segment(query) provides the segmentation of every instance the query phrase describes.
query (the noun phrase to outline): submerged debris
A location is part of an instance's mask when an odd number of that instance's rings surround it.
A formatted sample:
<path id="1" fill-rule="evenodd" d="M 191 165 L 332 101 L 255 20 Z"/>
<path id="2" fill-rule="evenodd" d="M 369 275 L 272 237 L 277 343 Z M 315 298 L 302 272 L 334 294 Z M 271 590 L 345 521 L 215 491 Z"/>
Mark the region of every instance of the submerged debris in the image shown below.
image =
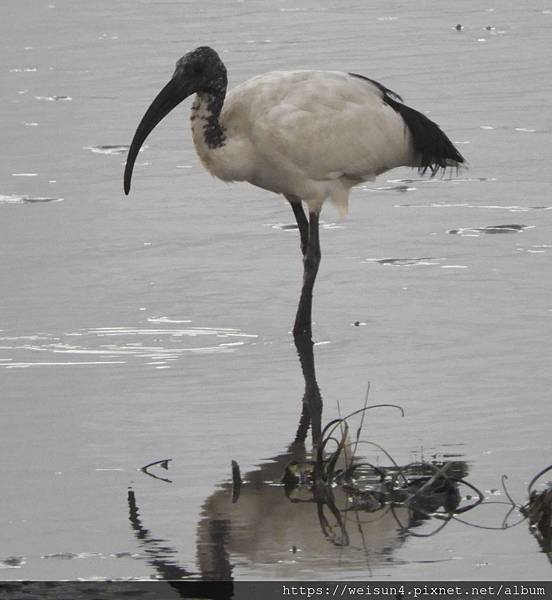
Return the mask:
<path id="1" fill-rule="evenodd" d="M 529 520 L 529 526 L 531 531 L 552 563 L 552 485 L 549 481 L 547 488 L 543 492 L 538 492 L 532 488 L 544 474 L 552 470 L 552 464 L 541 471 L 536 475 L 528 486 L 529 500 L 527 504 L 523 507 L 522 512 Z"/>
<path id="2" fill-rule="evenodd" d="M 317 505 L 319 521 L 324 534 L 333 544 L 341 546 L 348 544 L 348 537 L 345 527 L 345 515 L 351 511 L 371 513 L 391 511 L 401 530 L 414 535 L 412 528 L 433 517 L 441 520 L 438 529 L 428 535 L 432 535 L 441 529 L 453 518 L 472 509 L 484 501 L 484 496 L 476 487 L 465 481 L 466 470 L 465 463 L 460 461 L 438 462 L 418 462 L 400 466 L 385 449 L 373 442 L 361 440 L 362 420 L 356 432 L 356 438 L 351 443 L 349 419 L 358 414 L 364 415 L 367 410 L 382 407 L 392 407 L 402 411 L 400 407 L 393 405 L 368 406 L 345 417 L 333 420 L 322 430 L 322 440 L 313 460 L 300 463 L 294 460 L 286 466 L 282 481 L 287 496 L 291 502 L 311 502 Z M 373 446 L 385 454 L 390 461 L 391 466 L 378 466 L 356 458 L 357 449 L 361 444 Z M 337 487 L 346 492 L 346 505 L 337 507 L 334 492 Z M 325 508 L 330 511 L 336 523 L 332 528 L 324 512 Z M 468 487 L 470 494 L 461 495 L 460 486 Z M 403 515 L 406 507 L 407 523 L 399 514 L 398 507 Z M 334 447 L 333 451 L 327 450 L 330 446 Z"/>
<path id="3" fill-rule="evenodd" d="M 529 525 L 533 534 L 534 534 L 542 548 L 552 562 L 552 488 L 539 493 L 534 492 L 530 498 L 527 509 L 527 514 L 529 521 Z"/>
<path id="4" fill-rule="evenodd" d="M 168 483 L 172 483 L 172 480 L 167 478 L 161 477 L 150 472 L 149 469 L 155 466 L 159 466 L 165 470 L 168 470 L 169 464 L 173 459 L 160 459 L 162 460 L 155 461 L 143 466 L 140 470 L 145 473 L 151 477 L 155 478 Z"/>

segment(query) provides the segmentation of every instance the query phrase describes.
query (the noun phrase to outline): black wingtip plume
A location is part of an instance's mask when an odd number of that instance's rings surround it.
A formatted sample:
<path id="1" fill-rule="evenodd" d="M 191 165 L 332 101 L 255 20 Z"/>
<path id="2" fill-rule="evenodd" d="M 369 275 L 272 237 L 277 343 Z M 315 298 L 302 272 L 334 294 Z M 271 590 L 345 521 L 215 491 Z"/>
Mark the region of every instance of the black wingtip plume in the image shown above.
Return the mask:
<path id="1" fill-rule="evenodd" d="M 429 170 L 433 178 L 441 170 L 445 171 L 447 167 L 459 168 L 465 159 L 447 136 L 435 122 L 431 121 L 428 117 L 404 104 L 386 96 L 385 101 L 397 111 L 402 117 L 411 134 L 413 146 L 418 158 L 418 166 L 420 174 L 424 174 Z"/>
<path id="2" fill-rule="evenodd" d="M 421 113 L 404 104 L 402 99 L 398 94 L 376 81 L 355 73 L 350 73 L 351 76 L 367 81 L 376 87 L 381 91 L 384 102 L 390 106 L 401 115 L 411 135 L 414 149 L 418 159 L 417 164 L 420 173 L 424 174 L 429 170 L 433 178 L 440 170 L 444 171 L 448 168 L 454 168 L 458 169 L 465 159 L 438 125 Z"/>

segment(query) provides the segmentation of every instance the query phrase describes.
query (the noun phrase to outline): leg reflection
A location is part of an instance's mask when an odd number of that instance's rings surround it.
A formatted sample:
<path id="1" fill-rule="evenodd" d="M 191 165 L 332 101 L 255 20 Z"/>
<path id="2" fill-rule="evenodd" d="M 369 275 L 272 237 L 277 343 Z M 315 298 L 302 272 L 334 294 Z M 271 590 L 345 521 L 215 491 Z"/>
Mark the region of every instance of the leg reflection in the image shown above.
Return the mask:
<path id="1" fill-rule="evenodd" d="M 302 436 L 300 441 L 304 442 L 306 437 L 306 433 L 310 424 L 312 431 L 312 440 L 314 449 L 318 448 L 321 440 L 322 405 L 322 396 L 316 378 L 313 344 L 310 335 L 295 335 L 294 339 L 301 366 L 305 384 L 303 399 L 303 409 L 296 438 Z"/>

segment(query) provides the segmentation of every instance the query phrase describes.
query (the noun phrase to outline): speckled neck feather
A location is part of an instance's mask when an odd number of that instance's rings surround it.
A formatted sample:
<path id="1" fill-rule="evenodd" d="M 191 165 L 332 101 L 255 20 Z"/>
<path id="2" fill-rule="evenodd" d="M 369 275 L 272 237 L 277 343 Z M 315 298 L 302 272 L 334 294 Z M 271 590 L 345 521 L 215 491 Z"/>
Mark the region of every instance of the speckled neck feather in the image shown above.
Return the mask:
<path id="1" fill-rule="evenodd" d="M 208 90 L 204 91 L 198 93 L 192 107 L 191 121 L 193 130 L 198 125 L 193 122 L 199 120 L 203 122 L 202 129 L 202 136 L 205 143 L 209 149 L 213 149 L 223 147 L 226 141 L 225 129 L 220 125 L 219 118 L 223 105 L 226 93 L 226 82 L 222 79 L 213 83 Z"/>

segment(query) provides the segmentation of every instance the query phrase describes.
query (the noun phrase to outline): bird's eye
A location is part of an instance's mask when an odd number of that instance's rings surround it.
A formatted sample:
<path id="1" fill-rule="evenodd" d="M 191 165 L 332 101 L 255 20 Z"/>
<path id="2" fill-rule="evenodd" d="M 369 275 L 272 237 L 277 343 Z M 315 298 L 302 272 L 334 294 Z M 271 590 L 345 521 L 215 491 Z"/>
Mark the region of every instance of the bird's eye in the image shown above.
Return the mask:
<path id="1" fill-rule="evenodd" d="M 194 63 L 192 68 L 195 75 L 199 75 L 202 74 L 203 70 L 203 68 L 202 64 L 198 63 Z"/>

